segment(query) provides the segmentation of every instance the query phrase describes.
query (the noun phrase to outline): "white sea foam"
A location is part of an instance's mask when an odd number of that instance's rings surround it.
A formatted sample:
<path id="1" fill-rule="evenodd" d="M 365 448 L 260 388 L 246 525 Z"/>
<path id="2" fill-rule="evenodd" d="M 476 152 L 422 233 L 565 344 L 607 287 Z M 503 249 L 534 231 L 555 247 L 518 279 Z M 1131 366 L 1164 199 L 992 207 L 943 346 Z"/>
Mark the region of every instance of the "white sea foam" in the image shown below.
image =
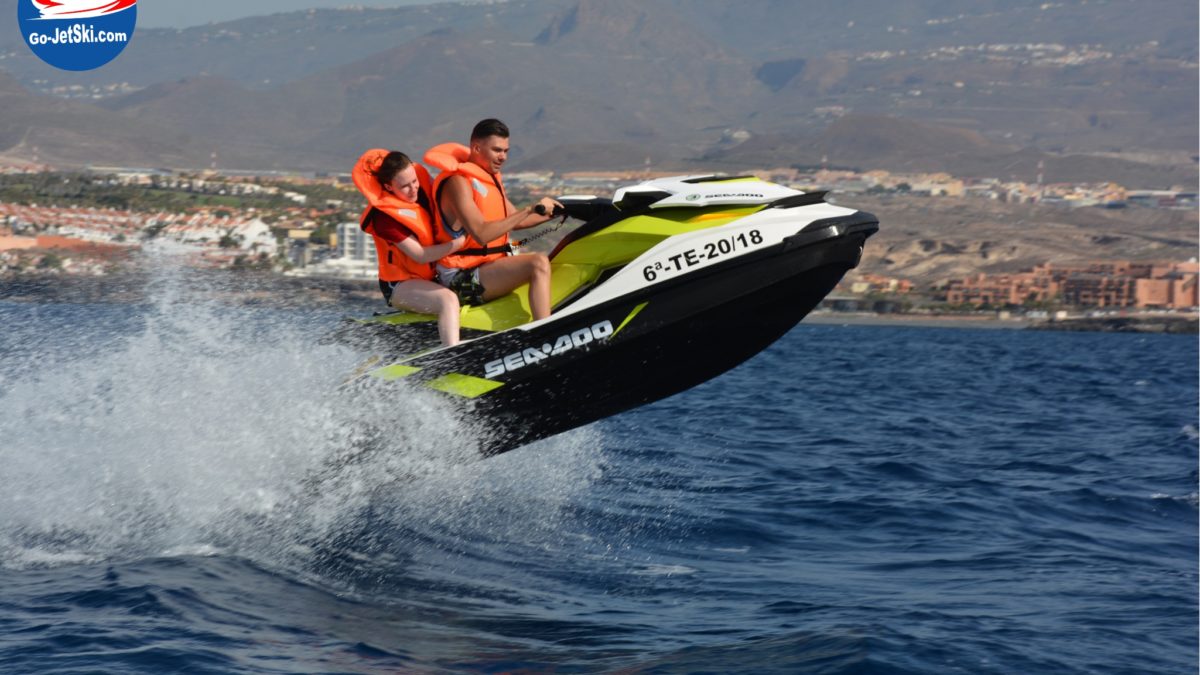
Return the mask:
<path id="1" fill-rule="evenodd" d="M 22 378 L 5 382 L 0 400 L 0 566 L 29 567 L 151 556 L 227 552 L 269 562 L 305 553 L 314 539 L 339 532 L 381 494 L 402 505 L 395 517 L 419 517 L 452 527 L 507 523 L 516 531 L 532 520 L 550 522 L 554 510 L 597 473 L 592 444 L 578 436 L 543 443 L 556 444 L 550 452 L 523 452 L 469 465 L 479 454 L 470 429 L 453 407 L 431 393 L 392 388 L 372 390 L 337 386 L 363 357 L 341 346 L 317 344 L 321 331 L 284 312 L 238 310 L 200 296 L 172 258 L 159 252 L 159 267 L 142 327 L 101 353 L 21 364 Z M 113 331 L 84 317 L 80 330 Z M 0 372 L 9 370 L 8 358 L 28 358 L 0 353 Z"/>
<path id="2" fill-rule="evenodd" d="M 1180 496 L 1163 493 L 1155 493 L 1151 495 L 1151 499 L 1156 500 L 1167 500 L 1186 503 L 1195 506 L 1198 504 L 1198 500 L 1200 500 L 1200 494 L 1194 492 L 1187 495 Z"/>
<path id="3" fill-rule="evenodd" d="M 687 566 L 681 565 L 649 564 L 633 570 L 632 574 L 640 576 L 671 576 L 690 575 L 695 573 L 699 570 Z"/>

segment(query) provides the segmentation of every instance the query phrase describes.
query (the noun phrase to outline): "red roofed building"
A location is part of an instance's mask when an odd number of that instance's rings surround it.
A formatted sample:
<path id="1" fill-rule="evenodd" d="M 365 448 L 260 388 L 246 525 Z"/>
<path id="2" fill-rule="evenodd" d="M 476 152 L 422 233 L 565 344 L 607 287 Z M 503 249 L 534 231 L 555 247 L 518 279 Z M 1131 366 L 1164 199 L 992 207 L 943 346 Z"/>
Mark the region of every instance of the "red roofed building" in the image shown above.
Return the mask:
<path id="1" fill-rule="evenodd" d="M 1065 304 L 1080 307 L 1162 309 L 1186 309 L 1200 306 L 1198 291 L 1199 264 L 1194 262 L 1178 263 L 1115 261 L 1100 261 L 1077 266 L 1055 266 L 1047 263 L 1022 273 L 995 275 L 982 274 L 950 281 L 945 288 L 945 300 L 952 304 L 995 305 L 1018 305 L 1031 301 L 1059 300 Z"/>

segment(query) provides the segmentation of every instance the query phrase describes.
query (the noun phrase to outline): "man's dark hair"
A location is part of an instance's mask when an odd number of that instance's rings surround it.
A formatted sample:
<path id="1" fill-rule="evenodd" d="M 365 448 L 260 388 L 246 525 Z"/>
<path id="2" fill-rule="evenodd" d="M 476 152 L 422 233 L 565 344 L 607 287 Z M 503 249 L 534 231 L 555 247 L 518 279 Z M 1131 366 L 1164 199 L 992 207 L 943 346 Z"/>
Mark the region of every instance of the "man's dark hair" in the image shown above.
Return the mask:
<path id="1" fill-rule="evenodd" d="M 510 134 L 508 127 L 501 120 L 490 118 L 481 121 L 476 124 L 472 131 L 470 139 L 473 142 L 487 138 L 491 136 L 498 136 L 502 138 L 509 138 Z"/>
<path id="2" fill-rule="evenodd" d="M 397 151 L 392 151 L 387 154 L 377 170 L 375 172 L 375 176 L 382 185 L 387 185 L 392 182 L 396 175 L 413 164 L 412 160 L 404 153 Z"/>

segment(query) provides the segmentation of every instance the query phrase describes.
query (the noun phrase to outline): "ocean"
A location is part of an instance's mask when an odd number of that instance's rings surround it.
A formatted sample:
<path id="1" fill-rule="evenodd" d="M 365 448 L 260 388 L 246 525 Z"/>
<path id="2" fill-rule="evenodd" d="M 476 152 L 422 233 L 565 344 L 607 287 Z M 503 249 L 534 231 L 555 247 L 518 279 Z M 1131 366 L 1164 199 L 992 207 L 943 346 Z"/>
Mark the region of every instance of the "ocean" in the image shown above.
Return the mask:
<path id="1" fill-rule="evenodd" d="M 1195 336 L 1059 333 L 942 328 L 802 324 L 751 362 L 688 392 L 485 461 L 471 463 L 470 425 L 443 401 L 404 389 L 364 399 L 338 387 L 364 356 L 321 339 L 345 313 L 336 309 L 244 307 L 191 296 L 176 283 L 165 283 L 140 304 L 0 303 L 0 671 L 7 673 L 379 673 L 383 672 L 734 673 L 1195 673 L 1198 667 L 1197 342 Z"/>

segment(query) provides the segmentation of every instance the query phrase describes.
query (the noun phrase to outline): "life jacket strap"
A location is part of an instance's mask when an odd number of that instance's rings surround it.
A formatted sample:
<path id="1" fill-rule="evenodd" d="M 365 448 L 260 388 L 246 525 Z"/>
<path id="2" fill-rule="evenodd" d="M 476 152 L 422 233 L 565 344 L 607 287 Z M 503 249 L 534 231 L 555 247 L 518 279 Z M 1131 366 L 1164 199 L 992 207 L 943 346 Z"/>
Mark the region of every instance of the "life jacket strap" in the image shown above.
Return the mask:
<path id="1" fill-rule="evenodd" d="M 457 256 L 483 256 L 492 255 L 497 253 L 512 254 L 514 250 L 510 242 L 500 246 L 486 246 L 477 248 L 463 249 L 451 255 Z"/>

